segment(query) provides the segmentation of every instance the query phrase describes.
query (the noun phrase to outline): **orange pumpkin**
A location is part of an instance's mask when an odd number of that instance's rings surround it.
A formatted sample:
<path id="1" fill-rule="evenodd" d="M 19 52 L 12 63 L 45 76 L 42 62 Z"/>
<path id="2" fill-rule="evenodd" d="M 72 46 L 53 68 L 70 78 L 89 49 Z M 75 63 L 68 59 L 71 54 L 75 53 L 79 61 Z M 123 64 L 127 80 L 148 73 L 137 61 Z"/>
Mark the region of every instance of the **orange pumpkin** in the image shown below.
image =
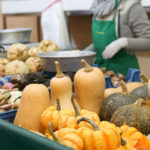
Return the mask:
<path id="1" fill-rule="evenodd" d="M 41 123 L 45 129 L 49 129 L 49 124 L 52 120 L 53 122 L 53 129 L 54 131 L 58 130 L 58 123 L 61 115 L 74 116 L 74 111 L 71 109 L 65 109 L 61 110 L 60 103 L 59 104 L 59 99 L 56 99 L 57 103 L 57 107 L 55 106 L 51 106 L 49 107 L 42 113 L 41 118 Z"/>
<path id="2" fill-rule="evenodd" d="M 138 132 L 136 128 L 127 126 L 128 125 L 124 125 L 120 127 L 120 129 L 122 132 L 122 137 L 126 142 L 127 145 L 131 148 L 131 147 L 136 149 L 137 150 L 150 150 L 150 142 L 147 137 L 140 132 Z M 122 148 L 120 149 L 117 150 L 121 150 L 127 146 L 125 145 L 120 147 Z"/>
<path id="3" fill-rule="evenodd" d="M 120 130 L 115 125 L 105 121 L 102 121 L 99 126 L 93 121 L 92 120 L 87 118 L 82 117 L 78 119 L 78 123 L 80 123 L 82 121 L 86 121 L 93 126 L 91 127 L 93 128 L 83 127 L 82 127 L 78 129 L 78 133 L 79 133 L 83 141 L 84 147 L 85 150 L 116 150 L 120 145 L 121 140 L 120 135 Z"/>
<path id="4" fill-rule="evenodd" d="M 50 130 L 46 132 L 48 133 L 46 135 L 49 139 L 59 142 L 61 144 L 65 145 L 75 150 L 83 150 L 83 142 L 81 138 L 76 130 L 72 128 L 64 128 L 59 130 L 54 133 L 53 134 L 53 129 L 52 125 L 53 126 L 51 122 L 50 125 Z"/>
<path id="5" fill-rule="evenodd" d="M 81 122 L 78 126 L 77 121 L 77 119 L 81 117 L 82 116 L 88 117 L 89 118 L 98 123 L 97 124 L 101 123 L 100 122 L 99 115 L 98 117 L 97 113 L 88 111 L 86 110 L 80 110 L 79 112 L 77 105 L 76 105 L 74 96 L 72 96 L 71 100 L 75 111 L 75 115 L 74 116 L 62 115 L 61 116 L 58 123 L 58 129 L 65 128 L 73 128 L 77 129 L 82 126 L 89 126 L 89 124 L 85 122 Z"/>

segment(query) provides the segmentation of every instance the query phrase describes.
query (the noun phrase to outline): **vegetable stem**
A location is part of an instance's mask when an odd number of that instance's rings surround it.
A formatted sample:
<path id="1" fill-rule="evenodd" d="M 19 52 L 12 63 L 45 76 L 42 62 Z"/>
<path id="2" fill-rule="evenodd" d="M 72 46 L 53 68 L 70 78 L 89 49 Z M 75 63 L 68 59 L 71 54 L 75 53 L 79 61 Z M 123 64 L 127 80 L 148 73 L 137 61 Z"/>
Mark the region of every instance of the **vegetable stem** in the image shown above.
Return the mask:
<path id="1" fill-rule="evenodd" d="M 148 84 L 149 80 L 147 76 L 145 74 L 141 73 L 140 76 L 140 77 L 144 84 Z"/>
<path id="2" fill-rule="evenodd" d="M 58 61 L 55 61 L 56 69 L 57 75 L 56 73 L 56 78 L 61 78 L 65 76 L 62 72 L 60 65 Z"/>
<path id="3" fill-rule="evenodd" d="M 128 90 L 126 86 L 124 81 L 122 80 L 121 80 L 120 84 L 122 91 L 124 95 L 128 94 Z"/>
<path id="4" fill-rule="evenodd" d="M 71 98 L 71 100 L 75 113 L 76 116 L 80 116 L 79 110 L 76 104 L 75 103 L 75 98 L 74 93 Z"/>
<path id="5" fill-rule="evenodd" d="M 61 109 L 60 102 L 58 98 L 56 99 L 57 105 L 57 110 L 60 111 Z"/>
<path id="6" fill-rule="evenodd" d="M 51 123 L 50 121 L 50 125 L 49 129 L 50 133 L 52 136 L 54 140 L 54 141 L 59 142 L 61 141 L 55 136 L 55 135 L 53 131 L 52 121 Z"/>
<path id="7" fill-rule="evenodd" d="M 96 123 L 94 121 L 90 119 L 85 117 L 82 117 L 77 120 L 77 124 L 78 124 L 82 121 L 86 121 L 87 122 L 92 126 L 95 131 L 100 130 L 100 129 Z"/>
<path id="8" fill-rule="evenodd" d="M 94 69 L 86 62 L 88 61 L 86 61 L 83 59 L 81 60 L 84 65 L 85 68 L 84 69 L 85 72 L 90 72 Z"/>

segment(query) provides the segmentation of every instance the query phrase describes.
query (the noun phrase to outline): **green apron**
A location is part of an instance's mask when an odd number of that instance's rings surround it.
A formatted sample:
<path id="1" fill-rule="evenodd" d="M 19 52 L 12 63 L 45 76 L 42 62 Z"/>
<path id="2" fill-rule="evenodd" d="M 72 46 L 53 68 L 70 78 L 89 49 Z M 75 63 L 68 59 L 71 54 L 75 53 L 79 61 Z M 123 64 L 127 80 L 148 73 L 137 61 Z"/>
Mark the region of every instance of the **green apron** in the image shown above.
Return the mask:
<path id="1" fill-rule="evenodd" d="M 102 54 L 106 46 L 110 44 L 111 42 L 116 40 L 117 38 L 115 28 L 115 20 L 116 12 L 118 4 L 118 0 L 116 0 L 116 7 L 113 19 L 110 21 L 99 21 L 94 18 L 93 19 L 92 29 L 92 33 L 94 48 L 96 53 L 96 57 L 95 64 L 97 64 L 101 67 L 99 68 L 106 67 L 108 71 L 109 70 L 113 70 L 116 73 L 121 73 L 125 75 L 127 74 L 129 68 L 134 68 L 138 69 L 139 67 L 137 59 L 135 55 L 131 55 L 127 53 L 124 49 L 121 49 L 115 56 L 110 59 L 103 59 Z"/>

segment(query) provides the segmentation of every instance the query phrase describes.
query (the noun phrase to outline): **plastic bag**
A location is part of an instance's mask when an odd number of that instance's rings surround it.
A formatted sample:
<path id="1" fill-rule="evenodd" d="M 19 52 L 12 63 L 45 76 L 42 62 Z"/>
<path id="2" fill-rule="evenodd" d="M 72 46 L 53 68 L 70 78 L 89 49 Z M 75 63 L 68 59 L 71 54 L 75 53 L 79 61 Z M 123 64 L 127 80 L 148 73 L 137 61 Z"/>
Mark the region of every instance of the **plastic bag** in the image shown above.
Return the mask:
<path id="1" fill-rule="evenodd" d="M 66 20 L 63 9 L 62 2 L 61 0 L 54 0 L 42 13 L 41 18 L 41 22 L 43 34 L 43 39 L 54 40 L 52 41 L 56 42 L 59 47 L 59 49 L 72 49 L 74 47 L 72 41 L 71 43 L 71 38 L 68 30 L 68 26 L 67 25 Z"/>

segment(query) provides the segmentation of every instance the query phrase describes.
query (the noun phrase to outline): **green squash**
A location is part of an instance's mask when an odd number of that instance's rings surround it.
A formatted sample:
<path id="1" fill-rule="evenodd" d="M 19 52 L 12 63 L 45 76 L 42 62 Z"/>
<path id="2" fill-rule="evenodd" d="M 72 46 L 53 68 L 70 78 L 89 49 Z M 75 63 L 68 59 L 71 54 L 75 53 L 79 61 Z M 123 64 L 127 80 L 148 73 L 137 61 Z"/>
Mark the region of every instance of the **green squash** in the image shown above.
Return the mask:
<path id="1" fill-rule="evenodd" d="M 125 124 L 129 126 L 137 128 L 137 130 L 141 132 L 146 135 L 150 133 L 150 107 L 146 105 L 146 101 L 140 98 L 133 104 L 132 104 L 120 107 L 115 111 L 111 119 L 111 123 L 113 123 L 119 127 Z"/>
<path id="2" fill-rule="evenodd" d="M 114 93 L 110 95 L 103 101 L 100 113 L 99 112 L 99 117 L 100 115 L 101 120 L 105 120 L 110 121 L 111 118 L 114 112 L 118 107 L 130 104 L 132 104 L 139 98 L 135 95 L 129 94 L 127 90 L 127 88 L 124 82 L 122 80 L 120 84 L 121 85 L 122 91 L 122 93 Z"/>

